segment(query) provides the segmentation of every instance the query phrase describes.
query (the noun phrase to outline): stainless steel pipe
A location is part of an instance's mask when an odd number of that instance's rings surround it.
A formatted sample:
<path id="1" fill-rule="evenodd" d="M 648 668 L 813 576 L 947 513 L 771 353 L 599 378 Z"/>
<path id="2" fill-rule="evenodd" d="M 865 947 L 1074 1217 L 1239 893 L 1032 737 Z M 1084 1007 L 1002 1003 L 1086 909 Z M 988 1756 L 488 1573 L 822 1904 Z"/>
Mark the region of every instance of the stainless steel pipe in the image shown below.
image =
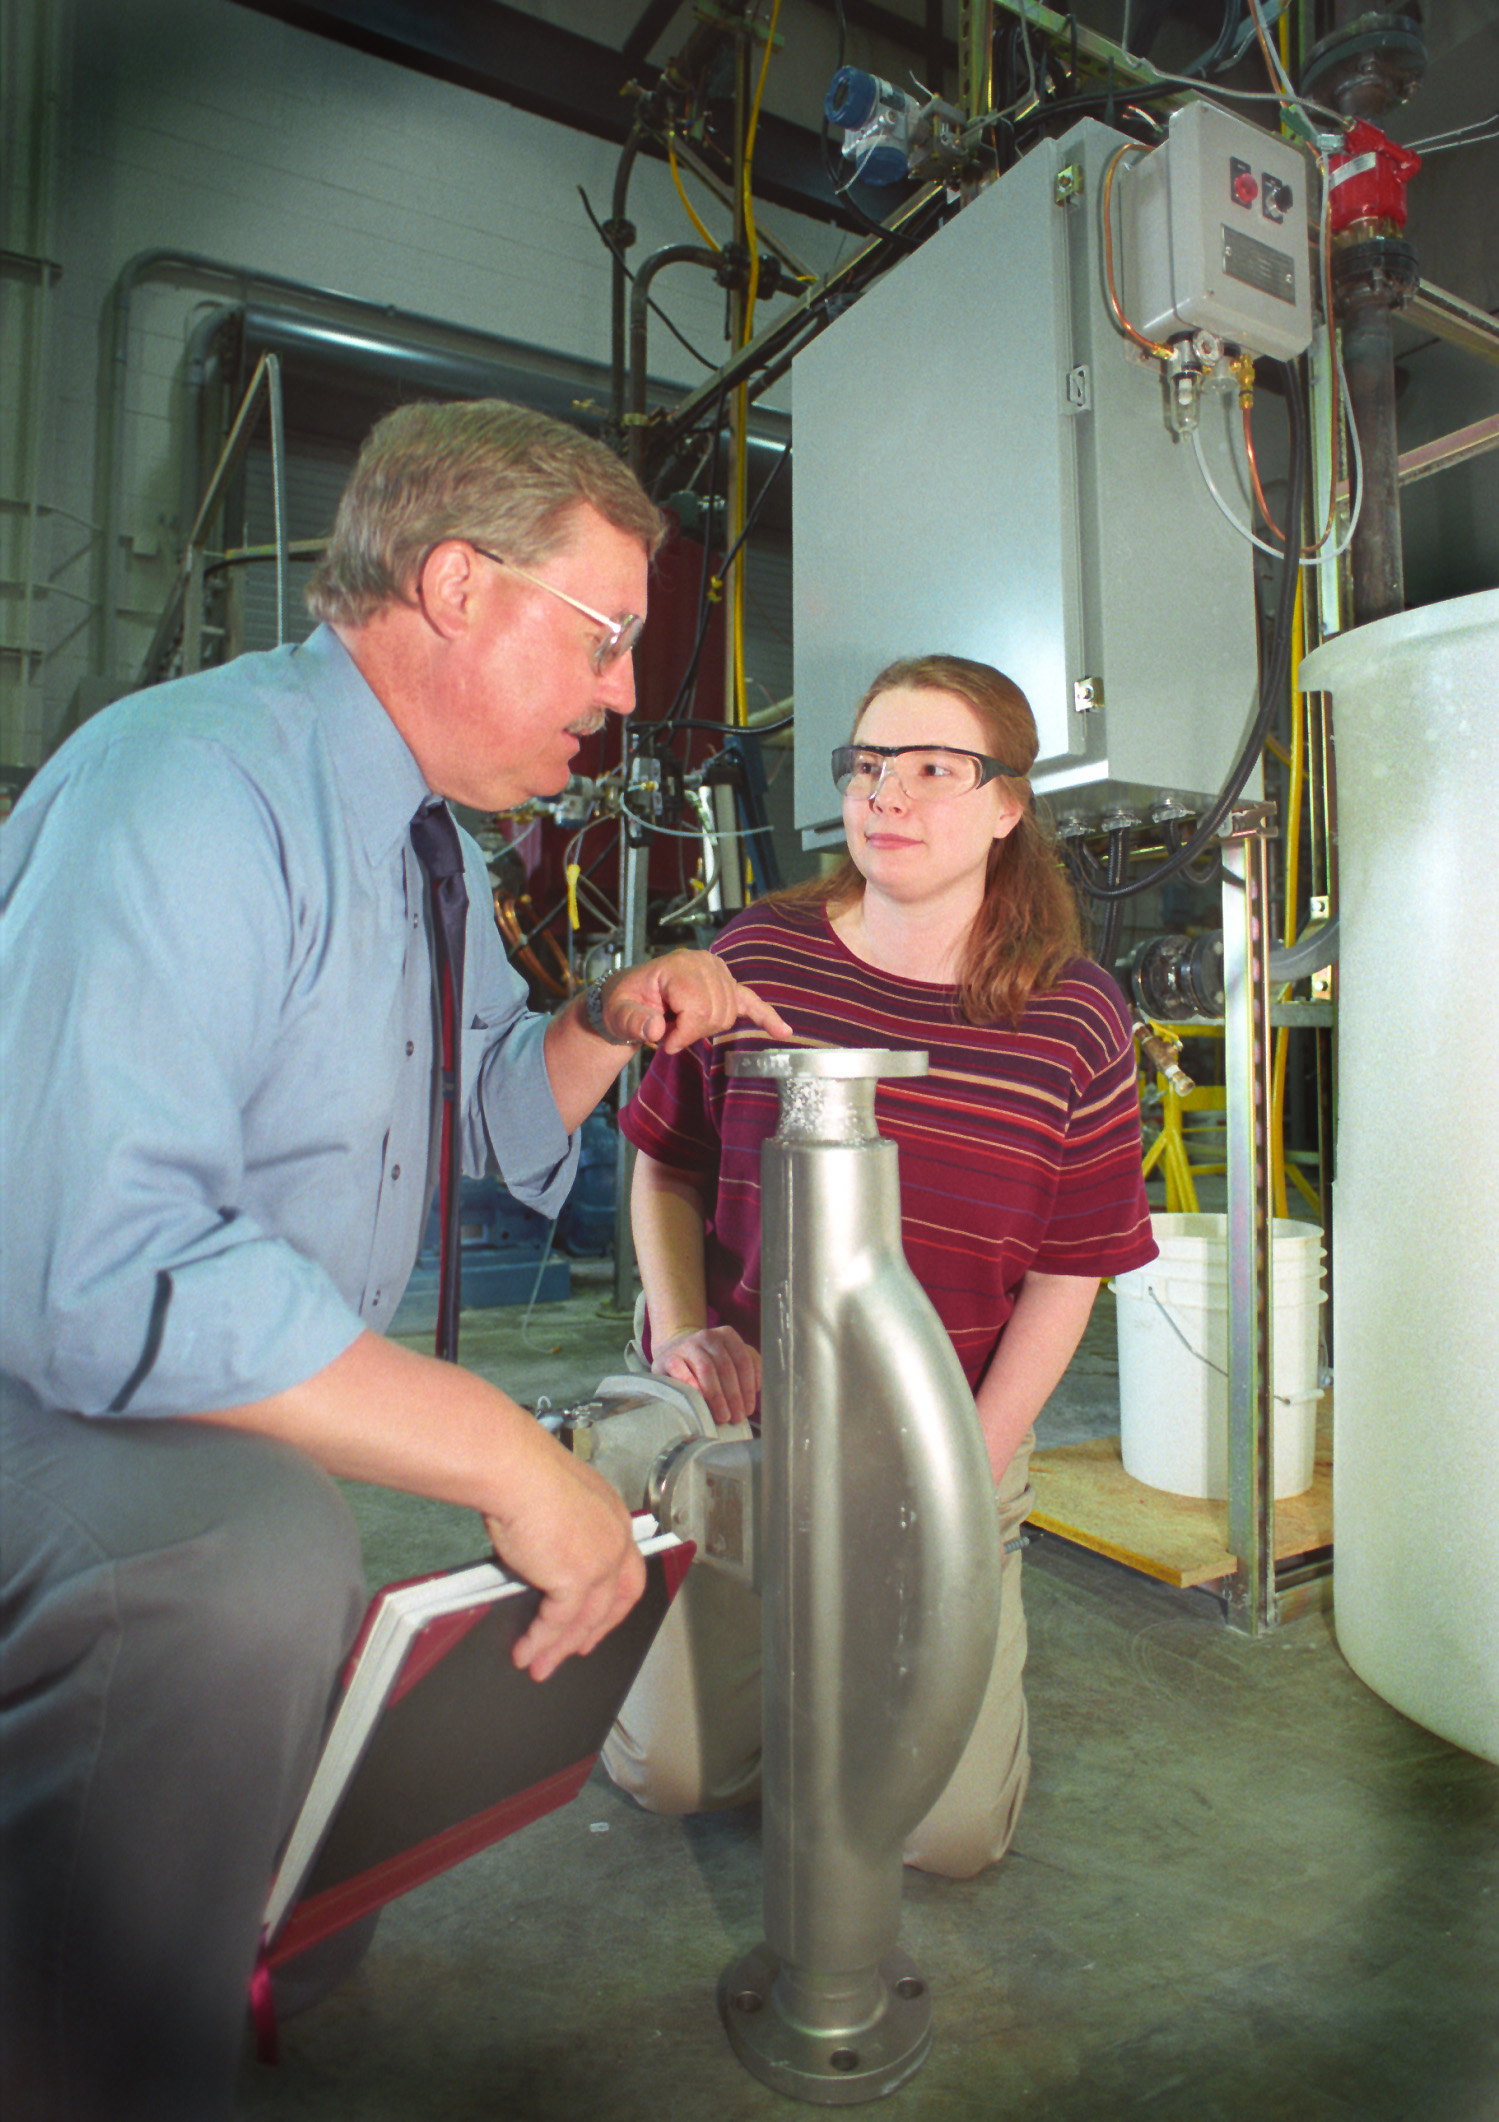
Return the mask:
<path id="1" fill-rule="evenodd" d="M 898 1948 L 903 1842 L 946 1785 L 976 1720 L 991 1667 L 997 1628 L 1001 1557 L 993 1484 L 974 1404 L 949 1337 L 903 1258 L 896 1146 L 877 1134 L 873 1098 L 878 1078 L 925 1074 L 925 1053 L 839 1050 L 774 1050 L 735 1056 L 733 1072 L 779 1079 L 779 1129 L 762 1151 L 762 1551 L 765 1731 L 762 1782 L 765 1941 L 724 1974 L 719 2009 L 740 2061 L 781 2092 L 819 2104 L 850 2104 L 887 2094 L 921 2067 L 931 2044 L 930 2000 L 921 1973 Z"/>

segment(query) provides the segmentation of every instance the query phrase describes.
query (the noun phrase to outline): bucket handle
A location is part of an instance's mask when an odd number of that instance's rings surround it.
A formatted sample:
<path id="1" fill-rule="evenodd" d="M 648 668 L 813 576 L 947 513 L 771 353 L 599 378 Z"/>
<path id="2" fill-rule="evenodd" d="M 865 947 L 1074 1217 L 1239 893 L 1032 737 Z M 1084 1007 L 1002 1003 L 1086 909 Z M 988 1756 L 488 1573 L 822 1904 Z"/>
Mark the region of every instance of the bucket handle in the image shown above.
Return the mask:
<path id="1" fill-rule="evenodd" d="M 1157 1294 L 1153 1287 L 1147 1286 L 1147 1294 L 1180 1342 L 1194 1358 L 1219 1375 L 1227 1379 L 1229 1375 L 1226 1369 L 1216 1364 L 1201 1351 L 1194 1348 Z M 1296 1404 L 1290 1395 L 1271 1394 L 1273 1398 L 1281 1404 L 1286 1406 Z"/>

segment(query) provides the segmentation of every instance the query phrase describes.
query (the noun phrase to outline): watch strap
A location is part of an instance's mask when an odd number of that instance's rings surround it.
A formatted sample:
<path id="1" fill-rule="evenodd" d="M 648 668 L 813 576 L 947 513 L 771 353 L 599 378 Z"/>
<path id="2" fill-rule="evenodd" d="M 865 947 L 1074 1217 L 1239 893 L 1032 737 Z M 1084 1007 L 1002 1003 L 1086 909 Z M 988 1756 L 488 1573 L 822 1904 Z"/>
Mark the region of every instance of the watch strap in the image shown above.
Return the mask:
<path id="1" fill-rule="evenodd" d="M 637 1048 L 642 1042 L 638 1039 L 617 1036 L 608 1030 L 604 1016 L 604 992 L 607 981 L 599 979 L 588 984 L 584 991 L 584 1014 L 589 1030 L 607 1043 L 622 1048 Z"/>

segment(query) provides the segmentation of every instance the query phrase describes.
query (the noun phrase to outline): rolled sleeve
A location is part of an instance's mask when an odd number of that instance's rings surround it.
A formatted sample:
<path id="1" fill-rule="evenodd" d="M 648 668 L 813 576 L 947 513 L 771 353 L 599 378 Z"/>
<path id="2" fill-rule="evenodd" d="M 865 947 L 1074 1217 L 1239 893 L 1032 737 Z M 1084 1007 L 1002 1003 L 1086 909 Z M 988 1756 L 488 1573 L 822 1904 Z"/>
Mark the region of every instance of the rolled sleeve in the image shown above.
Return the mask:
<path id="1" fill-rule="evenodd" d="M 170 777 L 159 776 L 149 744 L 104 749 L 8 826 L 4 1055 L 3 1364 L 48 1402 L 86 1414 L 176 1415 L 233 1406 L 285 1388 L 323 1368 L 357 1337 L 361 1321 L 320 1264 L 260 1225 L 245 1205 L 244 1119 L 277 1040 L 296 934 L 276 823 L 262 794 L 210 743 L 181 746 Z M 66 860 L 33 858 L 55 834 Z"/>

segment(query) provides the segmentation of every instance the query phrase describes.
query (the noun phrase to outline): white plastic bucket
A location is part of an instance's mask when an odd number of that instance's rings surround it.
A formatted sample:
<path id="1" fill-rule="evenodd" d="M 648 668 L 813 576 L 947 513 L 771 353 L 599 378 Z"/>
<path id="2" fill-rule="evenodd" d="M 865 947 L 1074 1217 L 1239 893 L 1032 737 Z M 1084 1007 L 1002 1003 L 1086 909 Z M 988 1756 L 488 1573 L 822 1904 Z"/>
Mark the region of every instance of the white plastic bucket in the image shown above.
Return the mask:
<path id="1" fill-rule="evenodd" d="M 1222 1499 L 1228 1495 L 1228 1219 L 1221 1215 L 1159 1214 L 1151 1219 L 1160 1256 L 1149 1265 L 1114 1277 L 1120 1386 L 1122 1459 L 1125 1472 L 1148 1485 L 1181 1495 Z M 1274 1496 L 1298 1495 L 1310 1487 L 1314 1475 L 1323 1245 L 1319 1227 L 1276 1218 L 1272 1226 L 1272 1280 Z"/>

